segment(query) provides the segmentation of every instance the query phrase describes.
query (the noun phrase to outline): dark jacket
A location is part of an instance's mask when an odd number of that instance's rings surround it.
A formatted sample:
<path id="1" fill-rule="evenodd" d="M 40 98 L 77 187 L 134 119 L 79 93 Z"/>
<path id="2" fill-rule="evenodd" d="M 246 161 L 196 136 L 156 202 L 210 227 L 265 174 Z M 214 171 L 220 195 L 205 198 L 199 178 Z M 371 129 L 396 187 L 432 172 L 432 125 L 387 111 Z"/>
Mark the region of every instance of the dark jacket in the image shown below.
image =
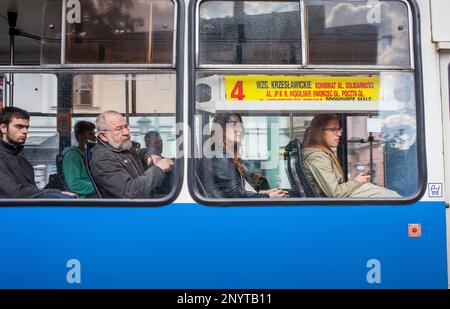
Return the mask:
<path id="1" fill-rule="evenodd" d="M 268 195 L 247 191 L 244 186 L 243 177 L 236 167 L 231 158 L 226 158 L 226 154 L 223 152 L 223 158 L 216 157 L 211 159 L 203 158 L 201 159 L 198 173 L 203 186 L 205 189 L 207 197 L 214 198 L 265 198 L 269 197 Z"/>
<path id="2" fill-rule="evenodd" d="M 145 171 L 138 154 L 134 149 L 128 150 L 117 150 L 97 138 L 98 143 L 92 149 L 92 158 L 90 162 L 90 169 L 95 182 L 103 198 L 151 198 L 153 189 L 161 184 L 165 177 L 165 173 L 157 166 L 153 166 Z"/>
<path id="3" fill-rule="evenodd" d="M 148 169 L 146 168 L 149 167 L 153 166 L 153 161 L 148 167 L 147 164 L 147 158 L 151 155 L 157 155 L 161 157 L 162 158 L 164 158 L 161 153 L 162 152 L 152 152 L 147 148 L 141 148 L 137 150 L 139 156 L 142 164 L 144 167 L 144 169 Z"/>
<path id="4" fill-rule="evenodd" d="M 16 146 L 6 143 L 2 140 L 0 140 L 0 198 L 47 198 L 60 197 L 61 191 L 54 189 L 38 189 L 35 182 L 33 168 L 29 161 L 20 154 L 24 147 L 20 145 Z"/>

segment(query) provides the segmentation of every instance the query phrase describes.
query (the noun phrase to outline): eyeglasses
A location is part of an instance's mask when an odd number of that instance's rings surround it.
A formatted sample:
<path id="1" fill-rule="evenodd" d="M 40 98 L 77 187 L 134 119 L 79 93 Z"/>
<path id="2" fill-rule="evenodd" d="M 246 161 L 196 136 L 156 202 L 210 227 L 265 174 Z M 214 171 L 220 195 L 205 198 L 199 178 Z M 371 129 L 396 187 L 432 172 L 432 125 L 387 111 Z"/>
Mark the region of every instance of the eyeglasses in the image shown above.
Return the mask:
<path id="1" fill-rule="evenodd" d="M 129 130 L 129 128 L 128 124 L 123 124 L 125 125 L 118 126 L 111 130 L 109 129 L 100 130 L 103 131 L 111 131 L 117 133 L 123 131 L 125 129 Z"/>
<path id="2" fill-rule="evenodd" d="M 338 132 L 342 134 L 343 133 L 343 129 L 341 128 L 326 128 L 321 130 L 325 131 L 329 131 L 335 134 L 339 133 Z"/>

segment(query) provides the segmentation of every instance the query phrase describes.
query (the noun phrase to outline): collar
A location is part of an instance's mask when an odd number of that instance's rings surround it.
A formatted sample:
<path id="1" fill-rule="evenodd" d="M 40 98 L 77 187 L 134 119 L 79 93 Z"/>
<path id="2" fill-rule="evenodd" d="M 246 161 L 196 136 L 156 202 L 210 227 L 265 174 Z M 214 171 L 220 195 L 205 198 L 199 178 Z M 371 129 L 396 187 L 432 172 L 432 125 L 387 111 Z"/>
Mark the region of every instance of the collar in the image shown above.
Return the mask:
<path id="1" fill-rule="evenodd" d="M 105 142 L 99 138 L 97 136 L 97 144 L 103 145 L 105 147 L 109 150 L 114 152 L 119 153 L 127 152 L 129 150 L 125 150 L 117 149 L 111 146 L 109 143 Z"/>
<path id="2" fill-rule="evenodd" d="M 3 149 L 7 152 L 14 155 L 17 155 L 21 153 L 24 147 L 24 145 L 18 145 L 7 143 L 2 140 L 0 140 L 0 144 Z"/>

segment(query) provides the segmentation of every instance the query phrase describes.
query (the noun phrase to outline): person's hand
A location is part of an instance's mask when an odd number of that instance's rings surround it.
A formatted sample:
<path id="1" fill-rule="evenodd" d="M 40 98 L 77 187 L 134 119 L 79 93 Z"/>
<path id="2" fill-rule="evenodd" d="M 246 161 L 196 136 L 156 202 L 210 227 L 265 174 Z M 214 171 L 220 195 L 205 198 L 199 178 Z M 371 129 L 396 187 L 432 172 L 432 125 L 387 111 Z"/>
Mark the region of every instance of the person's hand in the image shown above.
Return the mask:
<path id="1" fill-rule="evenodd" d="M 148 165 L 152 164 L 154 165 L 156 164 L 162 159 L 161 156 L 157 155 L 152 155 L 147 158 L 147 163 Z"/>
<path id="2" fill-rule="evenodd" d="M 364 172 L 359 174 L 353 179 L 356 180 L 358 182 L 363 184 L 369 182 L 371 177 L 370 175 L 366 175 Z"/>
<path id="3" fill-rule="evenodd" d="M 266 190 L 264 194 L 268 194 L 270 198 L 283 198 L 288 197 L 288 193 L 287 191 L 276 188 L 268 190 Z"/>
<path id="4" fill-rule="evenodd" d="M 155 165 L 157 166 L 165 172 L 169 171 L 172 167 L 173 167 L 174 163 L 171 159 L 165 158 L 161 158 Z"/>
<path id="5" fill-rule="evenodd" d="M 74 197 L 78 197 L 77 194 L 76 194 L 72 192 L 66 191 L 62 191 L 62 194 Z"/>

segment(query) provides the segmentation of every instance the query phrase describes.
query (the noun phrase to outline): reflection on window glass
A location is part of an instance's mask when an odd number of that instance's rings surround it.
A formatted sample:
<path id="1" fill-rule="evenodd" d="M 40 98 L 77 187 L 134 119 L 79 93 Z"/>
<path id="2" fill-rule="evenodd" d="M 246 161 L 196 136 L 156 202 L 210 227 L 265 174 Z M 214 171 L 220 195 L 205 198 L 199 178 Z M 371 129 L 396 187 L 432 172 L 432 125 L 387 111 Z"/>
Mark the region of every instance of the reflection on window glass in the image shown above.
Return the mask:
<path id="1" fill-rule="evenodd" d="M 73 78 L 73 89 L 74 93 L 73 102 L 74 107 L 93 107 L 93 86 L 94 84 L 92 75 L 80 75 Z"/>
<path id="2" fill-rule="evenodd" d="M 22 155 L 32 164 L 35 175 L 34 179 L 38 188 L 43 189 L 48 183 L 50 175 L 56 172 L 56 157 L 58 153 L 59 141 L 59 136 L 56 130 L 56 116 L 52 117 L 32 116 L 30 119 L 30 127 L 31 129 L 28 134 L 24 149 Z"/>
<path id="3" fill-rule="evenodd" d="M 343 1 L 321 0 L 306 0 L 306 9 L 309 41 L 308 52 L 308 62 L 312 64 L 343 64 L 392 65 L 406 67 L 410 65 L 409 31 L 407 6 L 399 1 Z"/>
<path id="4" fill-rule="evenodd" d="M 387 113 L 375 118 L 359 117 L 348 117 L 349 138 L 348 145 L 348 166 L 349 176 L 359 173 L 366 170 L 372 170 L 371 179 L 373 183 L 383 186 L 387 186 L 404 196 L 411 195 L 417 190 L 418 182 L 417 152 L 416 141 L 416 123 L 414 115 L 406 109 L 398 113 Z"/>
<path id="5" fill-rule="evenodd" d="M 73 77 L 73 107 L 75 113 L 98 113 L 109 110 L 115 110 L 121 113 L 125 113 L 128 110 L 133 113 L 175 114 L 176 84 L 176 79 L 174 74 L 157 74 L 151 75 L 137 74 L 128 74 L 126 75 L 78 75 Z"/>
<path id="6" fill-rule="evenodd" d="M 315 198 L 394 198 L 409 196 L 418 191 L 418 165 L 416 135 L 416 116 L 413 73 L 397 72 L 381 72 L 368 75 L 358 74 L 289 75 L 213 75 L 202 72 L 197 75 L 197 86 L 210 88 L 208 97 L 201 94 L 196 102 L 195 143 L 196 156 L 195 165 L 195 187 L 200 195 L 207 198 L 287 198 Z"/>
<path id="7" fill-rule="evenodd" d="M 61 4 L 63 3 L 59 0 L 45 0 L 42 9 L 43 14 L 42 19 L 42 24 L 41 31 L 42 35 L 41 42 L 41 55 L 40 64 L 61 64 L 61 15 L 62 9 Z"/>
<path id="8" fill-rule="evenodd" d="M 159 75 L 138 75 L 135 79 L 135 91 L 136 95 L 134 103 L 132 105 L 136 110 L 137 113 L 150 113 L 173 114 L 175 113 L 176 91 L 176 78 L 174 74 L 161 74 Z"/>
<path id="9" fill-rule="evenodd" d="M 384 154 L 384 146 L 381 141 L 381 136 L 380 117 L 370 118 L 363 116 L 348 116 L 347 121 L 348 130 L 347 132 L 348 156 L 347 160 L 348 164 L 348 170 L 347 177 L 350 178 L 354 175 L 369 170 L 373 171 L 371 178 L 373 183 L 383 186 L 385 185 L 385 177 L 384 173 L 385 169 Z"/>
<path id="10" fill-rule="evenodd" d="M 57 84 L 58 84 L 56 75 L 52 74 L 14 74 L 14 105 L 25 109 L 30 112 L 37 113 L 56 113 L 57 101 Z"/>
<path id="11" fill-rule="evenodd" d="M 23 162 L 24 171 L 19 171 L 16 165 L 2 162 L 1 177 L 8 180 L 0 183 L 0 198 L 70 198 L 64 192 L 71 192 L 76 194 L 78 198 L 122 198 L 133 199 L 138 198 L 153 199 L 167 197 L 172 191 L 175 179 L 174 161 L 176 157 L 176 101 L 175 74 L 110 74 L 78 75 L 66 73 L 56 74 L 30 74 L 14 73 L 14 93 L 13 100 L 7 99 L 0 103 L 10 108 L 17 108 L 29 112 L 30 116 L 28 132 L 19 135 L 8 135 L 8 144 L 15 145 L 15 150 L 24 146 L 22 153 L 24 158 L 34 169 L 27 169 L 28 163 Z M 0 144 L 1 160 L 5 159 L 5 153 L 9 151 L 3 142 Z M 5 184 L 10 184 L 20 189 L 6 190 Z M 10 166 L 16 166 L 15 171 L 7 170 Z M 99 115 L 103 115 L 98 123 L 96 120 Z M 16 175 L 28 175 L 17 179 Z"/>
<path id="12" fill-rule="evenodd" d="M 20 65 L 33 65 L 40 64 L 43 53 L 47 54 L 48 60 L 44 63 L 53 63 L 55 59 L 59 64 L 60 58 L 60 49 L 59 45 L 60 37 L 61 13 L 61 1 L 57 0 L 35 0 L 31 1 L 1 1 L 6 4 L 0 6 L 0 65 L 10 65 L 10 44 L 9 35 L 8 12 L 12 12 L 17 13 L 16 29 L 21 31 L 15 37 L 14 56 L 15 54 L 15 64 Z M 52 48 L 51 55 L 49 49 L 52 44 L 57 44 Z"/>
<path id="13" fill-rule="evenodd" d="M 174 24 L 175 4 L 169 0 L 81 0 L 73 3 L 67 9 L 65 59 L 65 63 L 104 63 L 171 64 L 173 60 L 174 38 Z M 14 52 L 15 59 L 14 64 L 20 65 L 61 64 L 61 16 L 62 9 L 60 0 L 35 0 L 21 2 L 13 11 L 17 13 L 17 19 Z M 0 65 L 10 65 L 9 27 L 7 14 L 9 7 L 3 5 L 0 20 Z"/>
<path id="14" fill-rule="evenodd" d="M 299 1 L 285 1 L 279 2 L 271 1 L 206 1 L 201 3 L 200 10 L 199 36 L 200 48 L 200 64 L 301 64 L 301 41 L 300 22 Z"/>
<path id="15" fill-rule="evenodd" d="M 173 60 L 174 10 L 174 2 L 167 0 L 146 0 L 142 1 L 134 0 L 82 0 L 81 4 L 83 11 L 80 23 L 74 22 L 67 22 L 67 32 L 66 63 L 158 63 L 171 64 Z"/>

